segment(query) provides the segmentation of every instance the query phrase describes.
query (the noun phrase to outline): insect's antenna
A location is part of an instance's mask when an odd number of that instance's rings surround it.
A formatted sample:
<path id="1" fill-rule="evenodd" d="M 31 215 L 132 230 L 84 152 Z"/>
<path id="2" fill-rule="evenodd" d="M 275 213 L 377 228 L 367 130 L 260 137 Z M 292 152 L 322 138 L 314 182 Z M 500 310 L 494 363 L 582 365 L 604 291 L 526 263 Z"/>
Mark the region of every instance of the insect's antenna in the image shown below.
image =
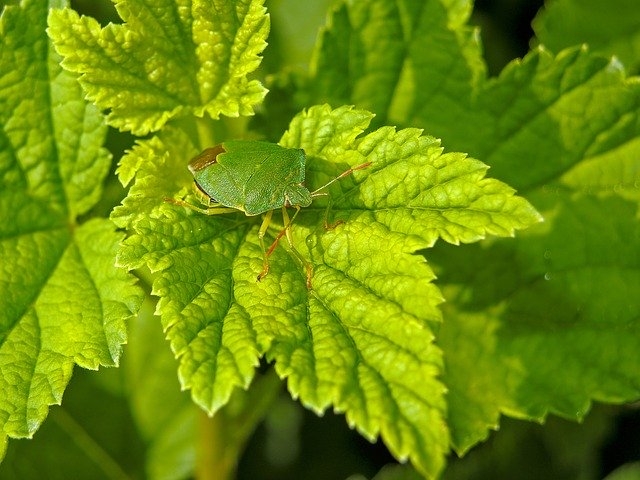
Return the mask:
<path id="1" fill-rule="evenodd" d="M 311 197 L 315 196 L 324 195 L 317 193 L 326 188 L 335 182 L 351 174 L 355 171 L 363 169 L 368 167 L 373 163 L 370 161 L 365 163 L 364 163 L 351 168 L 345 171 L 322 186 L 312 192 L 311 193 Z"/>

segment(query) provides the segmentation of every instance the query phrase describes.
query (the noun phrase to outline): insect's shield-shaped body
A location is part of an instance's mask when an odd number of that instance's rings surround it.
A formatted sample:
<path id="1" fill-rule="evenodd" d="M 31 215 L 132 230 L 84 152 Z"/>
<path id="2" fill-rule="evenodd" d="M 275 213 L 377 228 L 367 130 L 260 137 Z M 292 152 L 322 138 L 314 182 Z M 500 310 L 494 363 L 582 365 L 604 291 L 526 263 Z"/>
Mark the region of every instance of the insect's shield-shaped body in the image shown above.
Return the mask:
<path id="1" fill-rule="evenodd" d="M 286 206 L 294 206 L 305 207 L 310 205 L 312 201 L 311 192 L 304 186 L 306 157 L 303 150 L 285 148 L 273 143 L 254 141 L 235 140 L 226 142 L 205 150 L 190 162 L 189 168 L 193 175 L 198 190 L 211 201 L 224 206 L 242 211 L 249 216 L 253 216 Z"/>
<path id="2" fill-rule="evenodd" d="M 263 254 L 263 268 L 257 276 L 258 281 L 265 277 L 269 271 L 269 258 L 283 236 L 287 239 L 290 251 L 306 270 L 306 288 L 311 288 L 312 266 L 295 248 L 291 231 L 292 224 L 301 209 L 310 205 L 314 197 L 327 194 L 321 192 L 334 183 L 357 170 L 368 167 L 372 162 L 367 162 L 348 169 L 311 193 L 303 184 L 305 178 L 306 158 L 303 150 L 286 148 L 268 142 L 237 140 L 226 142 L 204 150 L 189 163 L 189 169 L 194 177 L 196 197 L 206 208 L 195 206 L 181 199 L 166 198 L 165 201 L 208 215 L 215 215 L 243 211 L 248 217 L 265 214 L 258 232 L 258 238 Z M 264 240 L 275 209 L 282 209 L 283 228 L 275 237 L 270 247 L 266 248 Z M 328 206 L 325 215 L 325 228 L 333 228 L 338 224 L 331 225 L 327 223 Z M 291 218 L 287 212 L 287 207 L 295 207 L 295 213 Z"/>

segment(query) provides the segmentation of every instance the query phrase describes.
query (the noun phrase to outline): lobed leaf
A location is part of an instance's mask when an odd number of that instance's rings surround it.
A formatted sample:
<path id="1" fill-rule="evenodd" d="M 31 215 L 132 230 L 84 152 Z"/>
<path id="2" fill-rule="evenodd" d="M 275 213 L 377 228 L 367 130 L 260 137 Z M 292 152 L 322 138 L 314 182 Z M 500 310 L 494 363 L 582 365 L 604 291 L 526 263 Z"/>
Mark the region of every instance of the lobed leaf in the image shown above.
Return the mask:
<path id="1" fill-rule="evenodd" d="M 354 193 L 353 183 L 345 180 L 332 187 L 332 207 L 338 219 L 381 223 L 393 231 L 418 236 L 431 247 L 439 237 L 453 244 L 474 242 L 489 234 L 501 236 L 513 235 L 514 230 L 526 227 L 542 219 L 526 200 L 514 195 L 514 189 L 496 180 L 485 178 L 486 165 L 461 153 L 443 153 L 438 139 L 422 136 L 420 129 L 406 129 L 398 131 L 392 127 L 383 127 L 361 138 L 354 139 L 369 123 L 360 112 L 345 106 L 332 111 L 328 106 L 314 107 L 295 118 L 281 142 L 286 146 L 304 148 L 310 158 L 308 162 L 309 170 L 315 173 L 314 156 L 321 156 L 322 160 L 350 166 L 373 162 L 372 166 L 363 171 L 364 180 L 358 183 L 357 198 Z M 314 189 L 326 182 L 310 180 L 310 188 Z M 339 146 L 327 142 L 327 138 L 338 138 Z M 308 138 L 309 132 L 321 132 L 321 136 Z M 359 172 L 352 177 L 360 178 Z"/>
<path id="2" fill-rule="evenodd" d="M 122 184 L 126 187 L 135 179 L 121 205 L 114 208 L 110 217 L 118 227 L 128 227 L 135 220 L 149 215 L 168 194 L 175 187 L 176 181 L 186 184 L 192 180 L 190 173 L 184 166 L 184 158 L 195 156 L 198 152 L 188 136 L 181 130 L 170 127 L 166 127 L 161 133 L 147 141 L 138 143 L 121 158 L 116 172 Z M 167 171 L 175 172 L 176 177 L 162 174 Z"/>
<path id="3" fill-rule="evenodd" d="M 68 70 L 81 74 L 80 82 L 89 99 L 102 109 L 111 109 L 107 119 L 111 126 L 140 135 L 159 130 L 171 118 L 190 114 L 202 117 L 206 112 L 213 118 L 253 114 L 253 106 L 261 101 L 267 92 L 257 80 L 248 80 L 247 76 L 259 66 L 269 29 L 269 20 L 262 0 L 209 1 L 197 0 L 179 3 L 174 0 L 165 0 L 148 3 L 137 0 L 123 0 L 115 3 L 124 24 L 108 24 L 103 28 L 91 17 L 81 17 L 72 9 L 53 10 L 49 17 L 49 33 Z"/>
<path id="4" fill-rule="evenodd" d="M 550 412 L 581 419 L 593 399 L 618 403 L 638 399 L 636 334 L 634 324 L 638 288 L 633 249 L 637 249 L 638 154 L 640 125 L 638 117 L 639 92 L 637 78 L 627 78 L 618 63 L 592 54 L 585 48 L 570 49 L 553 56 L 541 47 L 506 67 L 498 79 L 485 79 L 478 43 L 467 28 L 455 28 L 442 1 L 390 3 L 370 0 L 338 7 L 324 33 L 309 90 L 314 100 L 365 105 L 395 124 L 419 126 L 447 141 L 448 146 L 485 160 L 493 174 L 533 200 L 548 220 L 510 242 L 494 240 L 454 250 L 441 243 L 425 255 L 435 262 L 448 302 L 439 344 L 443 347 L 447 370 L 444 379 L 449 389 L 449 419 L 454 447 L 462 453 L 497 426 L 500 413 L 539 420 Z M 375 33 L 361 28 L 369 11 L 377 26 Z M 389 39 L 401 31 L 403 40 L 392 45 Z M 341 78 L 350 79 L 341 87 L 337 84 Z M 365 50 L 377 55 L 359 54 Z"/>
<path id="5" fill-rule="evenodd" d="M 608 193 L 617 183 L 616 193 L 634 193 L 637 168 L 633 153 L 637 147 L 636 132 L 637 128 L 638 85 L 635 79 L 627 79 L 617 63 L 592 54 L 585 47 L 563 51 L 555 57 L 543 49 L 533 51 L 521 61 L 516 61 L 507 66 L 499 78 L 488 81 L 477 93 L 477 98 L 470 106 L 468 117 L 457 118 L 458 125 L 455 129 L 452 119 L 441 124 L 440 130 L 450 134 L 457 145 L 464 146 L 485 158 L 496 174 L 521 191 L 534 191 L 561 179 L 564 184 L 570 175 L 576 181 L 575 173 L 591 167 L 591 174 L 583 177 L 583 185 L 575 185 L 575 189 L 587 193 Z M 475 123 L 483 125 L 483 134 L 471 136 Z M 519 158 L 522 165 L 514 161 Z"/>
<path id="6" fill-rule="evenodd" d="M 493 109 L 507 93 L 511 98 L 507 113 L 501 110 L 495 132 L 478 141 L 472 151 L 493 152 L 486 155 L 496 171 L 537 203 L 550 224 L 535 228 L 512 244 L 488 247 L 486 261 L 478 265 L 478 255 L 470 259 L 476 271 L 494 271 L 494 265 L 513 270 L 514 258 L 520 267 L 514 279 L 501 272 L 497 278 L 508 281 L 509 298 L 490 297 L 484 302 L 486 313 L 474 315 L 474 322 L 484 322 L 489 332 L 497 328 L 499 350 L 494 350 L 490 334 L 485 356 L 489 364 L 474 376 L 474 386 L 485 375 L 493 380 L 484 386 L 501 399 L 475 397 L 473 409 L 467 401 L 454 408 L 455 396 L 465 397 L 470 388 L 458 379 L 467 374 L 451 369 L 451 421 L 457 427 L 456 443 L 462 452 L 487 434 L 480 425 L 495 426 L 500 412 L 520 417 L 540 419 L 550 412 L 577 419 L 587 413 L 591 400 L 621 402 L 636 399 L 639 391 L 633 364 L 640 360 L 635 357 L 633 325 L 633 301 L 639 288 L 631 251 L 637 243 L 638 161 L 640 124 L 637 113 L 640 90 L 636 81 L 626 79 L 616 65 L 589 54 L 585 49 L 565 51 L 555 58 L 543 51 L 533 52 L 522 63 L 509 66 L 498 80 L 490 84 L 476 107 L 488 120 L 499 115 Z M 470 329 L 463 313 L 451 312 L 451 329 Z M 448 348 L 450 365 L 467 363 L 460 357 L 457 340 Z M 464 283 L 475 285 L 480 296 L 484 290 L 471 275 Z M 493 376 L 504 362 L 509 366 L 507 374 Z M 443 270 L 452 271 L 457 263 L 448 258 Z M 458 331 L 450 333 L 461 340 L 465 335 Z M 513 162 L 514 158 L 522 158 L 522 165 Z M 479 414 L 470 421 L 469 413 Z M 610 345 L 621 345 L 612 352 Z M 494 280 L 497 290 L 501 281 Z M 474 365 L 484 365 L 476 359 Z"/>
<path id="7" fill-rule="evenodd" d="M 180 359 L 179 376 L 183 388 L 192 388 L 194 401 L 211 413 L 225 404 L 236 386 L 247 388 L 254 374 L 254 368 L 258 363 L 258 351 L 255 338 L 248 316 L 238 304 L 231 290 L 232 265 L 241 241 L 249 227 L 233 218 L 214 218 L 209 222 L 161 204 L 150 217 L 139 219 L 133 226 L 135 234 L 127 240 L 119 256 L 119 263 L 132 269 L 146 265 L 153 271 L 163 272 L 153 284 L 152 293 L 161 297 L 157 309 L 176 357 Z"/>
<path id="8" fill-rule="evenodd" d="M 9 437 L 31 437 L 47 414 L 49 405 L 60 402 L 74 364 L 93 369 L 101 365 L 116 365 L 126 336 L 125 320 L 131 317 L 140 301 L 141 293 L 133 284 L 132 277 L 114 267 L 115 250 L 122 237 L 108 221 L 94 220 L 78 225 L 77 218 L 97 202 L 102 192 L 101 183 L 109 168 L 110 154 L 101 146 L 107 131 L 97 110 L 84 102 L 77 81 L 59 68 L 59 59 L 46 39 L 45 28 L 48 7 L 44 1 L 25 0 L 18 6 L 6 6 L 0 20 L 1 50 L 0 71 L 5 72 L 0 85 L 0 210 L 6 219 L 0 226 L 0 251 L 3 261 L 0 271 L 0 412 L 3 434 Z M 65 2 L 53 2 L 62 7 Z"/>
<path id="9" fill-rule="evenodd" d="M 541 420 L 550 412 L 570 418 L 582 418 L 591 407 L 591 399 L 609 402 L 623 402 L 637 397 L 638 328 L 635 319 L 640 307 L 636 293 L 640 287 L 638 248 L 640 233 L 635 216 L 635 206 L 621 199 L 571 198 L 563 193 L 533 195 L 537 203 L 557 204 L 545 211 L 551 225 L 525 232 L 515 246 L 507 246 L 501 242 L 482 248 L 463 249 L 455 252 L 436 251 L 431 259 L 452 272 L 442 276 L 453 304 L 446 309 L 447 320 L 441 331 L 441 345 L 448 354 L 447 384 L 450 389 L 450 416 L 462 452 L 479 439 L 486 426 L 497 427 L 499 413 Z M 488 259 L 482 270 L 473 259 L 479 255 Z M 473 383 L 468 380 L 468 371 L 474 371 Z"/>
<path id="10" fill-rule="evenodd" d="M 415 252 L 430 246 L 440 237 L 452 242 L 473 241 L 488 234 L 508 235 L 539 220 L 538 213 L 506 185 L 484 177 L 485 166 L 460 154 L 443 154 L 438 141 L 413 129 L 397 131 L 387 126 L 363 136 L 373 115 L 347 106 L 333 110 L 326 105 L 313 107 L 295 117 L 280 143 L 288 148 L 304 148 L 307 155 L 307 187 L 313 191 L 347 168 L 370 161 L 370 165 L 330 186 L 331 210 L 323 198 L 301 211 L 291 232 L 294 245 L 313 266 L 312 290 L 307 288 L 305 271 L 283 239 L 270 258 L 270 272 L 260 283 L 255 280 L 262 267 L 257 218 L 236 214 L 205 216 L 163 202 L 161 195 L 184 194 L 187 180 L 177 167 L 182 160 L 184 170 L 193 147 L 186 136 L 157 137 L 141 143 L 129 153 L 120 168 L 124 179 L 137 167 L 131 192 L 121 208 L 135 212 L 134 202 L 149 212 L 127 217 L 133 231 L 120 252 L 119 262 L 131 269 L 145 265 L 159 274 L 152 291 L 161 297 L 158 308 L 174 352 L 180 359 L 180 377 L 183 387 L 191 388 L 194 400 L 212 413 L 226 403 L 234 386 L 247 388 L 260 355 L 274 361 L 277 374 L 287 379 L 290 392 L 310 408 L 322 413 L 328 406 L 346 414 L 347 422 L 372 440 L 380 434 L 397 458 L 410 458 L 425 472 L 436 474 L 442 467 L 449 440 L 444 420 L 444 389 L 438 378 L 442 371 L 441 351 L 433 344 L 434 330 L 439 323 L 441 297 L 430 268 Z M 275 216 L 266 236 L 273 242 L 282 228 Z M 342 223 L 330 230 L 324 227 L 325 214 Z M 460 228 L 461 217 L 468 217 L 469 228 Z M 167 154 L 169 147 L 183 154 L 172 155 Z"/>

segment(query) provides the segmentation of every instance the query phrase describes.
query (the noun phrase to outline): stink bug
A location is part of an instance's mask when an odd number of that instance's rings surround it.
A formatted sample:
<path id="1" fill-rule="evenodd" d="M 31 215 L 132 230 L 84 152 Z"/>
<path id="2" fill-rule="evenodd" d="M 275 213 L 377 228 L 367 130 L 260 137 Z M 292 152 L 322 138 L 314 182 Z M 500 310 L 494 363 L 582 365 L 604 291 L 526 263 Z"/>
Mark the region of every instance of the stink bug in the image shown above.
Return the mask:
<path id="1" fill-rule="evenodd" d="M 312 267 L 302 256 L 294 246 L 291 231 L 291 225 L 302 207 L 308 207 L 315 197 L 327 194 L 321 192 L 333 183 L 357 170 L 369 167 L 371 161 L 348 169 L 319 188 L 311 192 L 304 186 L 306 158 L 304 150 L 287 148 L 271 143 L 259 141 L 236 140 L 226 142 L 207 149 L 191 160 L 188 167 L 194 178 L 194 192 L 203 207 L 198 207 L 182 200 L 167 198 L 166 201 L 209 215 L 221 214 L 240 211 L 249 216 L 265 215 L 258 233 L 259 240 L 263 255 L 263 268 L 257 278 L 258 282 L 269 272 L 269 258 L 282 236 L 286 236 L 292 252 L 305 268 L 307 277 L 307 287 L 311 288 Z M 279 233 L 269 248 L 265 248 L 264 237 L 269 226 L 273 211 L 280 207 L 282 211 L 284 228 Z M 291 219 L 287 212 L 287 206 L 297 209 Z"/>

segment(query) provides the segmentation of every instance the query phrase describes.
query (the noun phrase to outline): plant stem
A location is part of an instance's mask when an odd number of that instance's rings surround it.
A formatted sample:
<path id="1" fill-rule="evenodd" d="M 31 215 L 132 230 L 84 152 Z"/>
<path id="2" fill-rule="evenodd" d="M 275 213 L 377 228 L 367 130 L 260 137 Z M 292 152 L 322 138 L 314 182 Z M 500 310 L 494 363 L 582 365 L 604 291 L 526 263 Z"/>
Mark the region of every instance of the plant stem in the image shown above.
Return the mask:
<path id="1" fill-rule="evenodd" d="M 215 139 L 224 137 L 224 133 L 219 131 L 220 122 L 215 122 L 211 120 L 207 114 L 203 118 L 194 117 L 200 150 L 214 145 L 218 143 Z"/>
<path id="2" fill-rule="evenodd" d="M 199 480 L 228 480 L 233 479 L 239 455 L 237 450 L 237 446 L 228 436 L 228 427 L 227 423 L 223 417 L 224 415 L 219 412 L 210 419 L 205 412 L 200 412 L 198 444 L 196 467 L 196 478 Z"/>
<path id="3" fill-rule="evenodd" d="M 190 116 L 178 119 L 174 121 L 173 125 L 187 133 L 194 145 L 201 150 L 215 145 L 229 139 L 240 139 L 246 137 L 247 127 L 249 121 L 246 117 L 232 118 L 223 117 L 221 120 L 212 120 L 207 114 L 203 117 Z"/>
<path id="4" fill-rule="evenodd" d="M 281 383 L 275 372 L 271 368 L 267 373 L 256 378 L 248 391 L 235 391 L 227 405 L 210 418 L 203 412 L 200 418 L 196 470 L 196 479 L 201 480 L 230 480 L 234 478 L 239 459 L 249 438 L 257 426 L 265 416 L 280 390 Z"/>

